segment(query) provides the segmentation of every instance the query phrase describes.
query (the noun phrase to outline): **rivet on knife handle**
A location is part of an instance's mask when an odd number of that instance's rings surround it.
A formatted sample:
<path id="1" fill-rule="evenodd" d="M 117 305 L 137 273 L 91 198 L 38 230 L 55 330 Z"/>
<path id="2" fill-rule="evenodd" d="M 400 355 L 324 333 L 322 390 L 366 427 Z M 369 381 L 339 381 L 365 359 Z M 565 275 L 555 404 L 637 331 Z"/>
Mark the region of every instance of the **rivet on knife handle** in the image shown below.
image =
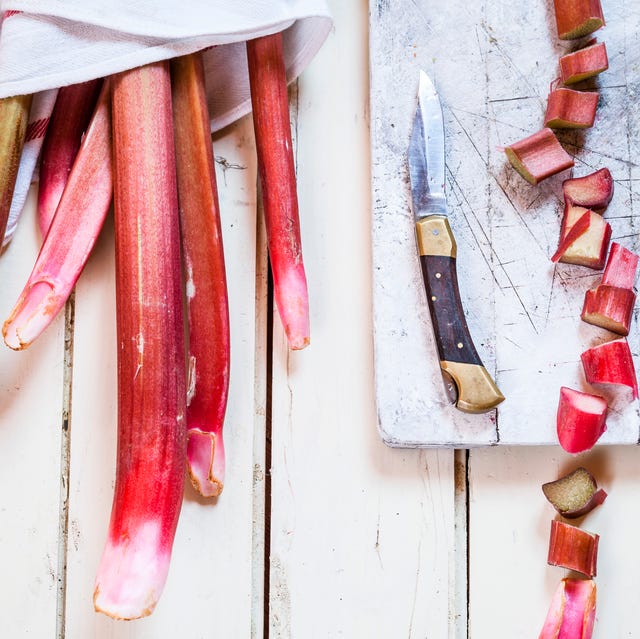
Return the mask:
<path id="1" fill-rule="evenodd" d="M 456 243 L 446 216 L 432 215 L 420 219 L 416 224 L 416 234 L 429 306 L 442 370 L 451 376 L 457 387 L 456 407 L 464 412 L 478 413 L 487 412 L 503 401 L 504 397 L 483 365 L 477 353 L 467 326 L 459 291 L 456 267 Z"/>

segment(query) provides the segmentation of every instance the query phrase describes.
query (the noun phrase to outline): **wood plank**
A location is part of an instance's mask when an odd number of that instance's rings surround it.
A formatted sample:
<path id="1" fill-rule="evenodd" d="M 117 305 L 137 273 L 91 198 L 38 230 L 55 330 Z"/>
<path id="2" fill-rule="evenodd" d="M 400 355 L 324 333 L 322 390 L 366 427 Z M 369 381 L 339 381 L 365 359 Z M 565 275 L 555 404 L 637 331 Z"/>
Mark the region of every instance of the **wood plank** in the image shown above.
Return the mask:
<path id="1" fill-rule="evenodd" d="M 384 438 L 393 445 L 555 444 L 554 414 L 560 385 L 586 388 L 578 355 L 589 346 L 613 335 L 582 323 L 579 317 L 585 290 L 598 281 L 598 273 L 584 267 L 553 265 L 549 259 L 556 246 L 562 209 L 561 181 L 569 175 L 565 172 L 533 188 L 509 167 L 500 148 L 541 128 L 550 82 L 557 76 L 557 59 L 569 46 L 556 38 L 552 2 L 521 4 L 428 1 L 394 3 L 371 1 L 371 51 L 374 307 L 374 328 L 378 413 Z M 498 409 L 498 425 L 489 418 L 463 417 L 444 403 L 414 242 L 405 156 L 415 101 L 419 67 L 430 74 L 442 98 L 447 136 L 447 183 L 452 227 L 458 239 L 460 282 L 470 327 L 482 357 L 507 399 Z M 613 236 L 635 252 L 639 248 L 634 217 L 638 114 L 627 107 L 640 88 L 631 68 L 640 61 L 640 44 L 632 35 L 638 25 L 640 10 L 636 5 L 613 1 L 604 6 L 608 25 L 599 34 L 610 50 L 610 69 L 596 82 L 602 93 L 596 126 L 587 132 L 561 133 L 559 137 L 576 158 L 576 176 L 608 165 L 616 182 L 616 195 L 605 215 L 612 223 Z M 638 403 L 617 403 L 612 411 L 606 443 L 636 443 L 638 439 Z M 632 328 L 630 344 L 638 364 L 637 330 Z M 470 37 L 458 38 L 451 34 L 465 32 Z"/>
<path id="2" fill-rule="evenodd" d="M 299 80 L 296 100 L 297 164 L 303 243 L 311 306 L 311 344 L 305 351 L 288 352 L 279 319 L 274 317 L 270 590 L 270 637 L 448 637 L 454 526 L 454 468 L 452 451 L 393 451 L 384 446 L 376 429 L 371 348 L 367 86 L 361 71 L 366 68 L 366 14 L 362 4 L 331 2 L 336 27 L 323 48 Z"/>
<path id="3" fill-rule="evenodd" d="M 637 573 L 630 564 L 637 537 L 634 522 L 637 517 L 637 449 L 620 446 L 600 446 L 577 459 L 554 447 L 507 447 L 471 451 L 469 467 L 470 487 L 470 587 L 469 605 L 471 637 L 494 637 L 498 628 L 500 636 L 518 637 L 535 636 L 540 631 L 555 588 L 568 571 L 546 564 L 550 523 L 558 515 L 542 494 L 540 486 L 581 466 L 588 468 L 609 495 L 604 504 L 582 519 L 572 520 L 575 525 L 600 535 L 598 559 L 596 624 L 593 638 L 635 636 L 639 630 L 637 616 L 631 607 L 620 604 L 629 600 L 629 593 L 637 590 Z"/>
<path id="4" fill-rule="evenodd" d="M 215 502 L 205 502 L 188 486 L 177 532 L 171 568 L 164 593 L 152 617 L 124 625 L 93 612 L 92 597 L 95 573 L 105 538 L 111 506 L 115 463 L 116 431 L 116 390 L 113 229 L 107 229 L 77 287 L 72 430 L 66 636 L 166 638 L 190 632 L 200 636 L 249 637 L 252 625 L 252 584 L 262 580 L 253 573 L 254 536 L 262 543 L 261 521 L 254 531 L 253 518 L 259 515 L 260 490 L 254 484 L 263 449 L 259 436 L 255 441 L 260 448 L 254 455 L 254 429 L 264 429 L 264 385 L 253 386 L 257 374 L 255 354 L 264 355 L 264 328 L 256 328 L 256 301 L 261 308 L 265 294 L 262 276 L 256 285 L 256 171 L 251 119 L 244 118 L 215 139 L 215 149 L 230 298 L 232 368 L 225 434 L 227 477 L 224 492 Z"/>
<path id="5" fill-rule="evenodd" d="M 6 577 L 0 585 L 0 595 L 4 612 L 1 625 L 5 637 L 54 637 L 56 632 L 58 585 L 58 534 L 61 485 L 60 474 L 64 361 L 64 312 L 27 351 L 15 352 L 4 346 L 0 349 L 0 391 L 2 395 L 0 414 L 0 483 L 3 487 L 2 505 L 0 509 L 0 557 Z M 36 189 L 32 187 L 15 236 L 0 261 L 4 294 L 0 297 L 0 312 L 3 319 L 7 317 L 32 269 L 41 241 L 35 218 Z"/>

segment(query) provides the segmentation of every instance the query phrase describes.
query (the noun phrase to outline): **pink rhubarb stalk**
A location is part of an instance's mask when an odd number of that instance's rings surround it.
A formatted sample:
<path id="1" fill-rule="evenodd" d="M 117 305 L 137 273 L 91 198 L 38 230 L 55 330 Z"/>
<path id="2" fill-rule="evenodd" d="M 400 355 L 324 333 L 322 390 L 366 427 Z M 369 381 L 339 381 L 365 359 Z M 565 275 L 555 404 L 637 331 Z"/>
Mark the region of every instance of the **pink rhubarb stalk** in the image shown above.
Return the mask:
<path id="1" fill-rule="evenodd" d="M 593 126 L 599 98 L 598 92 L 586 91 L 577 91 L 566 88 L 559 88 L 549 93 L 544 123 L 546 127 L 554 129 L 569 128 L 588 128 Z"/>
<path id="2" fill-rule="evenodd" d="M 98 79 L 59 88 L 56 100 L 42 148 L 39 178 L 38 203 L 38 221 L 42 236 L 46 236 L 69 176 L 70 172 L 100 92 L 102 80 Z"/>
<path id="3" fill-rule="evenodd" d="M 599 285 L 594 289 L 587 290 L 581 315 L 581 319 L 587 323 L 604 328 L 620 335 L 625 336 L 629 334 L 636 297 L 635 291 L 629 289 L 603 285 Z"/>
<path id="4" fill-rule="evenodd" d="M 197 53 L 172 60 L 171 64 L 177 174 L 184 267 L 187 279 L 186 287 L 189 328 L 189 373 L 187 407 L 187 457 L 189 473 L 194 486 L 205 498 L 219 495 L 224 485 L 225 463 L 223 427 L 228 395 L 230 359 L 230 334 L 227 287 L 219 206 L 210 130 L 210 121 L 206 100 L 204 74 L 201 54 Z"/>
<path id="5" fill-rule="evenodd" d="M 614 189 L 614 182 L 610 171 L 605 167 L 585 176 L 570 178 L 564 181 L 562 186 L 566 207 L 573 206 L 585 207 L 594 211 L 603 211 L 608 205 L 613 197 Z"/>
<path id="6" fill-rule="evenodd" d="M 602 278 L 601 285 L 611 286 L 620 288 L 631 289 L 634 287 L 639 256 L 616 242 L 612 242 L 611 248 L 605 269 Z"/>
<path id="7" fill-rule="evenodd" d="M 589 577 L 596 577 L 599 534 L 592 533 L 558 520 L 552 520 L 551 525 L 547 564 L 562 567 L 579 572 Z"/>
<path id="8" fill-rule="evenodd" d="M 269 253 L 274 285 L 274 298 L 291 349 L 297 350 L 309 345 L 309 316 L 307 283 L 303 264 L 295 173 L 289 116 L 287 87 L 282 50 L 282 35 L 278 33 L 247 41 L 247 51 L 255 133 Z"/>
<path id="9" fill-rule="evenodd" d="M 0 99 L 0 238 L 4 238 L 7 225 L 23 147 L 24 143 L 32 100 L 32 95 L 15 96 Z"/>
<path id="10" fill-rule="evenodd" d="M 106 544 L 98 569 L 94 594 L 95 609 L 120 620 L 150 615 L 164 587 L 183 496 L 186 448 L 186 389 L 179 225 L 171 103 L 169 62 L 157 62 L 113 76 L 112 103 L 114 159 L 114 197 L 116 256 L 116 298 L 118 345 L 118 444 L 115 492 Z"/>
<path id="11" fill-rule="evenodd" d="M 605 42 L 600 43 L 594 43 L 576 51 L 562 56 L 559 60 L 561 79 L 564 84 L 573 84 L 594 76 L 608 69 L 608 59 Z"/>
<path id="12" fill-rule="evenodd" d="M 565 578 L 560 583 L 554 595 L 541 632 L 538 639 L 591 639 L 595 620 L 596 604 L 596 586 L 594 581 L 590 579 Z"/>
<path id="13" fill-rule="evenodd" d="M 28 281 L 2 330 L 5 342 L 11 349 L 20 350 L 25 348 L 44 331 L 65 304 L 92 250 L 110 206 L 112 195 L 111 124 L 110 92 L 107 80 L 103 88 L 88 130 L 69 176 L 67 187 L 63 192 L 55 219 L 46 237 Z"/>

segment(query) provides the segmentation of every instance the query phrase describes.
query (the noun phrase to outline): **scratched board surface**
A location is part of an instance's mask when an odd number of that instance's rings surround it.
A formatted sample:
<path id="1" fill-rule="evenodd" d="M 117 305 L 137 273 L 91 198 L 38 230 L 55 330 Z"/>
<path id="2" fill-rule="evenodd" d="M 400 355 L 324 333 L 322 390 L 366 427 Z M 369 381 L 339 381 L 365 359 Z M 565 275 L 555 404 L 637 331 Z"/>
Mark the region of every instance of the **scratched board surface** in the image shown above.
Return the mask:
<path id="1" fill-rule="evenodd" d="M 575 160 L 574 168 L 532 187 L 506 164 L 501 148 L 541 129 L 550 83 L 559 75 L 557 58 L 587 41 L 563 42 L 557 38 L 552 1 L 517 3 L 498 0 L 370 0 L 371 139 L 372 143 L 372 246 L 376 396 L 380 434 L 388 444 L 398 446 L 472 446 L 502 444 L 557 444 L 555 417 L 561 385 L 588 391 L 579 356 L 587 348 L 618 336 L 579 320 L 586 289 L 597 285 L 602 273 L 583 267 L 552 263 L 549 259 L 556 249 L 563 207 L 561 181 L 608 166 L 615 180 L 615 195 L 604 216 L 612 226 L 612 240 L 638 252 L 640 185 L 640 3 L 601 0 L 607 25 L 595 34 L 608 45 L 609 69 L 590 85 L 601 92 L 595 127 L 581 132 L 559 132 L 558 137 Z M 484 415 L 465 415 L 446 403 L 415 245 L 406 154 L 415 106 L 419 68 L 431 75 L 443 103 L 446 137 L 446 182 L 450 220 L 458 245 L 458 277 L 469 327 L 481 358 L 507 399 L 496 410 Z M 626 393 L 590 388 L 607 397 L 610 407 L 603 443 L 637 444 L 640 436 L 639 404 Z M 640 364 L 637 307 L 628 339 L 637 369 Z"/>

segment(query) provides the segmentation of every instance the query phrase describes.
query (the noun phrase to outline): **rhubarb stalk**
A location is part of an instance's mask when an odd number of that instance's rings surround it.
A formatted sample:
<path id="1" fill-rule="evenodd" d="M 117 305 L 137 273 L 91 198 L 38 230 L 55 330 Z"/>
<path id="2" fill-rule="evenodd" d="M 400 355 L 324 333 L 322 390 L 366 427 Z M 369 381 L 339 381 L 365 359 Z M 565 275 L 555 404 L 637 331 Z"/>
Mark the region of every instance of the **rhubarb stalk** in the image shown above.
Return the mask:
<path id="1" fill-rule="evenodd" d="M 114 499 L 106 544 L 98 569 L 94 597 L 95 609 L 116 618 L 129 619 L 150 615 L 165 585 L 175 532 L 183 496 L 186 447 L 186 393 L 179 226 L 171 104 L 169 62 L 157 62 L 113 76 L 112 94 L 114 161 L 114 197 L 116 256 L 116 309 L 118 344 L 118 447 Z"/>
<path id="2" fill-rule="evenodd" d="M 564 40 L 580 38 L 589 34 L 604 26 L 605 22 L 600 0 L 554 0 L 554 5 L 557 28 L 559 38 Z"/>
<path id="3" fill-rule="evenodd" d="M 224 484 L 225 458 L 222 432 L 229 386 L 230 335 L 227 287 L 219 206 L 210 130 L 210 121 L 206 100 L 204 74 L 201 54 L 197 53 L 172 60 L 171 65 L 177 175 L 184 268 L 187 280 L 186 287 L 189 328 L 189 355 L 187 413 L 187 457 L 189 473 L 194 486 L 204 497 L 219 496 Z"/>
<path id="4" fill-rule="evenodd" d="M 110 92 L 107 80 L 104 85 L 89 127 L 78 153 L 49 232 L 46 236 L 31 274 L 14 308 L 2 329 L 5 342 L 11 349 L 20 350 L 26 348 L 48 326 L 65 304 L 92 250 L 110 206 L 112 195 L 111 124 Z"/>
<path id="5" fill-rule="evenodd" d="M 605 490 L 598 488 L 595 480 L 589 471 L 581 467 L 571 473 L 554 481 L 543 484 L 542 490 L 546 498 L 563 517 L 570 519 L 583 516 L 605 501 L 607 494 Z"/>
<path id="6" fill-rule="evenodd" d="M 638 399 L 638 384 L 633 359 L 629 345 L 626 339 L 622 338 L 600 344 L 585 351 L 580 355 L 586 379 L 589 384 L 612 385 L 621 385 L 632 389 L 633 398 Z"/>
<path id="7" fill-rule="evenodd" d="M 548 564 L 562 567 L 579 572 L 589 577 L 595 577 L 597 570 L 597 559 L 599 535 L 557 520 L 552 520 L 551 527 L 548 554 Z"/>
<path id="8" fill-rule="evenodd" d="M 4 238 L 10 211 L 22 150 L 24 143 L 32 100 L 32 94 L 17 96 L 0 99 L 0 238 Z"/>
<path id="9" fill-rule="evenodd" d="M 38 221 L 42 236 L 46 235 L 68 179 L 73 164 L 100 92 L 102 80 L 96 79 L 87 82 L 66 86 L 59 89 L 49 125 L 42 145 L 39 179 L 38 202 Z"/>
<path id="10" fill-rule="evenodd" d="M 561 387 L 556 421 L 559 443 L 565 451 L 575 454 L 591 449 L 606 429 L 607 402 L 604 398 L 588 393 L 582 392 L 565 387 Z"/>
<path id="11" fill-rule="evenodd" d="M 247 41 L 247 51 L 255 134 L 270 262 L 273 276 L 275 302 L 291 349 L 297 350 L 309 345 L 309 318 L 307 286 L 302 254 L 294 162 L 289 117 L 287 88 L 282 49 L 282 37 L 279 33 Z"/>
<path id="12" fill-rule="evenodd" d="M 590 579 L 565 578 L 560 583 L 554 595 L 541 632 L 538 639 L 591 639 L 595 620 L 596 604 L 596 586 L 594 581 Z"/>

